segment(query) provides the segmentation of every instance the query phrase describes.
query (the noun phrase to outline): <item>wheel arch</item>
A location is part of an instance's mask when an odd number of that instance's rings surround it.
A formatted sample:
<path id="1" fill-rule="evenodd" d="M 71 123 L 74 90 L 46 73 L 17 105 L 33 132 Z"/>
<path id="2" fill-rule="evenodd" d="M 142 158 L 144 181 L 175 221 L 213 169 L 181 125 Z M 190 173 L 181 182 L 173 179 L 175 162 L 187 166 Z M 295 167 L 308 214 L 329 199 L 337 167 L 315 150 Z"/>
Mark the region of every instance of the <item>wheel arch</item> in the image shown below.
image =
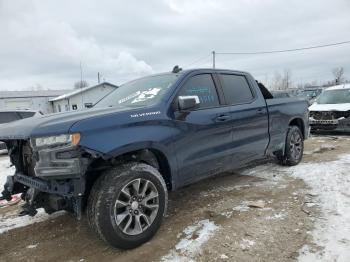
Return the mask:
<path id="1" fill-rule="evenodd" d="M 287 126 L 297 126 L 300 130 L 303 136 L 304 139 L 305 137 L 305 126 L 304 122 L 302 118 L 297 117 L 295 118 L 294 118 L 289 121 L 289 125 Z"/>
<path id="2" fill-rule="evenodd" d="M 169 158 L 169 153 L 161 147 L 150 143 L 140 143 L 142 144 L 135 145 L 135 144 L 126 146 L 117 151 L 114 151 L 107 154 L 103 154 L 98 158 L 93 161 L 90 165 L 92 170 L 101 168 L 102 166 L 106 166 L 106 168 L 118 165 L 129 162 L 138 162 L 145 163 L 159 170 L 167 186 L 168 190 L 173 190 L 176 186 L 176 181 L 174 175 L 176 171 L 175 168 L 174 159 Z M 97 178 L 99 174 L 94 176 L 94 177 L 90 183 L 94 183 Z"/>

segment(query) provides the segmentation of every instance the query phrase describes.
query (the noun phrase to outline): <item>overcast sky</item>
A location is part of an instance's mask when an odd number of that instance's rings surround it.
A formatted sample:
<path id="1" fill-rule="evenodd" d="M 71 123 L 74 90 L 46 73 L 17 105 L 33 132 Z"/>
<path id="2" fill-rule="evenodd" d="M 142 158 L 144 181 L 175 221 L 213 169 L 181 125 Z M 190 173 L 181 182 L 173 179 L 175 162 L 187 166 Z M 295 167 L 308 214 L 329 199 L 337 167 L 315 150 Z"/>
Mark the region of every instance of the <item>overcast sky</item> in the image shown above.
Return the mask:
<path id="1" fill-rule="evenodd" d="M 168 71 L 177 64 L 184 68 L 193 67 L 211 67 L 210 51 L 214 50 L 218 52 L 245 52 L 295 48 L 350 40 L 350 0 L 307 0 L 284 1 L 276 0 L 222 0 L 173 0 L 119 1 L 106 0 L 92 1 L 70 1 L 0 0 L 0 90 L 22 90 L 38 85 L 48 89 L 70 89 L 80 78 L 80 60 L 83 68 L 83 77 L 91 85 L 97 83 L 97 72 L 101 72 L 105 80 L 115 84 L 121 84 L 127 80 L 147 74 Z M 340 46 L 292 53 L 246 56 L 217 56 L 217 67 L 249 71 L 258 79 L 262 81 L 272 77 L 276 70 L 291 69 L 294 83 L 315 81 L 332 80 L 332 68 L 341 66 L 345 68 L 346 77 L 350 79 L 350 45 Z M 207 58 L 191 65 L 195 61 L 207 55 Z"/>

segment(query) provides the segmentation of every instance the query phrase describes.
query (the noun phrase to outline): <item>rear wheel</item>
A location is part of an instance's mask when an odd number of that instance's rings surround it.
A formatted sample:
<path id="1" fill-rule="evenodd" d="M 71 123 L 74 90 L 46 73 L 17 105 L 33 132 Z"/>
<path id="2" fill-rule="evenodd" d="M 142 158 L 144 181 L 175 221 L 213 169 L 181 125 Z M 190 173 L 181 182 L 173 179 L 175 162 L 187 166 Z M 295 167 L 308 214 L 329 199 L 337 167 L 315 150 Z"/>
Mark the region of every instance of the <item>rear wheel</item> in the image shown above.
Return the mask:
<path id="1" fill-rule="evenodd" d="M 167 190 L 163 179 L 158 170 L 148 165 L 139 163 L 130 163 L 109 170 L 102 175 L 94 185 L 89 197 L 87 212 L 89 223 L 94 230 L 98 233 L 101 238 L 114 247 L 125 249 L 134 248 L 146 242 L 153 237 L 161 225 L 162 219 L 165 214 L 167 201 Z"/>
<path id="2" fill-rule="evenodd" d="M 288 128 L 285 144 L 285 151 L 284 156 L 279 157 L 281 164 L 291 166 L 297 165 L 302 159 L 304 147 L 304 141 L 303 136 L 299 127 L 295 126 L 292 126 Z"/>

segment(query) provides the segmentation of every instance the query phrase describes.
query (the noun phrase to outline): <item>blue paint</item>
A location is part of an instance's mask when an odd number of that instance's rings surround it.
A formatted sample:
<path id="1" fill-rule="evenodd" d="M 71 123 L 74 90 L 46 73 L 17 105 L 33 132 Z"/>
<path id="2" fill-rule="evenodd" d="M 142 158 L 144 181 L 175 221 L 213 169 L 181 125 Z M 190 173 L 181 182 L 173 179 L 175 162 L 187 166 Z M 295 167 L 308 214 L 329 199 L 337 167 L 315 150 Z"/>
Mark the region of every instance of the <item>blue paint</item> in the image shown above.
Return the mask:
<path id="1" fill-rule="evenodd" d="M 79 132 L 81 136 L 80 147 L 98 152 L 106 159 L 118 156 L 124 153 L 145 148 L 156 150 L 166 158 L 170 168 L 173 189 L 217 173 L 241 167 L 276 151 L 283 150 L 288 126 L 293 119 L 300 119 L 303 124 L 303 132 L 307 134 L 308 125 L 307 102 L 294 99 L 274 99 L 265 101 L 253 77 L 247 73 L 224 70 L 198 69 L 181 72 L 176 82 L 171 86 L 162 99 L 155 104 L 136 108 L 121 107 L 99 108 L 76 112 L 47 115 L 37 119 L 28 119 L 0 126 L 0 139 L 26 139 L 37 137 Z M 248 81 L 255 97 L 253 101 L 247 104 L 235 105 L 226 105 L 224 97 L 220 97 L 220 106 L 213 108 L 183 112 L 176 111 L 176 95 L 187 80 L 193 76 L 203 73 L 217 75 L 221 73 L 230 73 L 244 75 Z M 199 95 L 201 103 L 214 102 L 214 95 L 205 87 L 190 88 L 190 93 Z M 220 83 L 215 81 L 217 89 L 221 90 Z M 220 116 L 226 116 L 222 122 Z"/>

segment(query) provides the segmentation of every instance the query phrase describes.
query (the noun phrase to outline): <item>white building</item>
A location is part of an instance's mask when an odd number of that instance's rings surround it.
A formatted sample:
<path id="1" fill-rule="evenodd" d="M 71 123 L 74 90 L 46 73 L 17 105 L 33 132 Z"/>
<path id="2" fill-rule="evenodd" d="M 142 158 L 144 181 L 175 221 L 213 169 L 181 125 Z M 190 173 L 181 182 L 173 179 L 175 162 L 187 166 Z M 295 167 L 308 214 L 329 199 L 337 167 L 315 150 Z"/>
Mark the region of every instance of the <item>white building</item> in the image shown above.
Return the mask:
<path id="1" fill-rule="evenodd" d="M 45 114 L 54 112 L 52 106 L 50 102 L 49 103 L 50 99 L 54 98 L 72 90 L 42 90 L 38 91 L 0 91 L 0 110 L 10 110 L 29 109 L 41 111 Z"/>
<path id="2" fill-rule="evenodd" d="M 94 104 L 100 100 L 113 91 L 119 87 L 109 83 L 105 82 L 100 84 L 93 86 L 80 89 L 74 91 L 60 96 L 52 99 L 50 99 L 54 112 L 62 112 L 75 110 L 79 110 L 92 107 Z"/>

